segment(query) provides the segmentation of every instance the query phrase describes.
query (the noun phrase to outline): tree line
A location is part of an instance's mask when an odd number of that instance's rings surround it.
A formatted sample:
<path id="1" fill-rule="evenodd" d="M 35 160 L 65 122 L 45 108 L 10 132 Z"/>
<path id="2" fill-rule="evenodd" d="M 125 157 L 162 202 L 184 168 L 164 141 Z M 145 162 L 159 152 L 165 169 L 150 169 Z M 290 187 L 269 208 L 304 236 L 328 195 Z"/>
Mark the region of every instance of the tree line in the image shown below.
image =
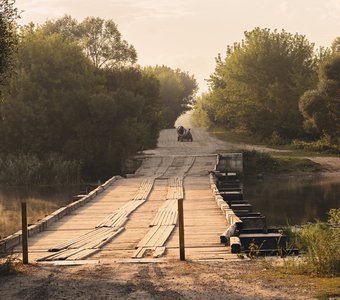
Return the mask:
<path id="1" fill-rule="evenodd" d="M 195 107 L 194 115 L 196 120 L 206 125 L 208 123 L 221 126 L 233 130 L 241 129 L 252 134 L 257 134 L 276 143 L 286 143 L 295 139 L 315 140 L 327 136 L 333 143 L 338 144 L 340 125 L 340 37 L 334 40 L 331 49 L 325 48 L 315 49 L 314 44 L 309 42 L 304 35 L 294 34 L 284 31 L 257 28 L 246 33 L 243 40 L 228 47 L 224 59 L 220 54 L 216 59 L 216 67 L 214 72 L 208 80 L 209 86 L 209 91 L 199 97 Z"/>
<path id="2" fill-rule="evenodd" d="M 11 37 L 7 54 L 1 50 L 13 67 L 10 77 L 2 90 L 0 108 L 0 161 L 3 167 L 22 169 L 23 162 L 36 161 L 41 165 L 50 164 L 53 160 L 76 174 L 72 177 L 85 180 L 104 179 L 120 172 L 125 158 L 139 151 L 156 146 L 158 136 L 161 129 L 172 126 L 179 115 L 190 108 L 197 86 L 195 78 L 186 72 L 162 66 L 140 68 L 137 64 L 137 53 L 134 47 L 124 40 L 115 23 L 111 20 L 89 17 L 80 22 L 68 15 L 58 19 L 48 21 L 41 25 L 29 24 L 15 30 L 8 27 Z M 35 175 L 31 181 L 37 183 L 35 178 L 47 178 L 50 183 L 55 182 L 58 176 L 48 176 L 48 168 L 26 163 L 24 168 L 32 168 Z M 45 171 L 46 176 L 36 176 L 40 169 Z M 1 70 L 1 74 L 9 74 L 7 67 L 6 72 Z M 22 180 L 19 182 L 30 182 L 30 180 Z M 21 157 L 16 161 L 13 156 Z M 18 172 L 7 172 L 12 175 Z M 69 182 L 70 176 L 65 176 Z M 19 167 L 17 161 L 22 162 Z"/>

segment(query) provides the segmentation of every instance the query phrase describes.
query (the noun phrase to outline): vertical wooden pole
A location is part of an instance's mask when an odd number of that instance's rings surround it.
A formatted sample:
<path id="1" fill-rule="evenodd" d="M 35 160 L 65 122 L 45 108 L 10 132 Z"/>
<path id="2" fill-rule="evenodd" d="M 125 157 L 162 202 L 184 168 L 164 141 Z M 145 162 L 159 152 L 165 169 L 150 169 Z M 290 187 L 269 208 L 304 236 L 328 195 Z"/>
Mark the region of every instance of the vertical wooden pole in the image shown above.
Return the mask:
<path id="1" fill-rule="evenodd" d="M 28 264 L 28 238 L 27 219 L 27 209 L 26 202 L 22 202 L 24 203 L 21 203 L 21 207 L 22 223 L 22 248 L 23 264 Z"/>
<path id="2" fill-rule="evenodd" d="M 181 261 L 185 261 L 185 253 L 184 234 L 184 223 L 183 204 L 183 199 L 178 199 L 178 209 L 179 227 L 179 241 L 180 255 L 180 259 Z"/>

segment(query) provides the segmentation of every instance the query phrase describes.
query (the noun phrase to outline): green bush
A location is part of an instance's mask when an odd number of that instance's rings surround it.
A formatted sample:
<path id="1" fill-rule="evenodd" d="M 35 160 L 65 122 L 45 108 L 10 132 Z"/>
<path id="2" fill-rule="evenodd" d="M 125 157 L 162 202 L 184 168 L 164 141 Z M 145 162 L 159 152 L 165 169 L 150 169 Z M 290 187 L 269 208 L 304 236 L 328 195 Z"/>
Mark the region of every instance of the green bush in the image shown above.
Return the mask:
<path id="1" fill-rule="evenodd" d="M 316 152 L 322 153 L 335 154 L 340 154 L 340 147 L 339 143 L 332 141 L 332 139 L 327 135 L 322 136 L 319 140 L 310 142 L 298 140 L 294 140 L 292 141 L 292 145 L 295 149 L 299 149 Z"/>
<path id="2" fill-rule="evenodd" d="M 340 236 L 339 238 L 340 231 L 331 227 L 327 224 L 319 222 L 318 223 L 309 225 L 306 227 L 299 233 L 300 243 L 306 253 L 305 261 L 302 265 L 306 272 L 315 275 L 340 275 Z"/>
<path id="3" fill-rule="evenodd" d="M 287 260 L 285 266 L 286 269 L 290 272 L 313 275 L 314 276 L 340 276 L 340 229 L 339 225 L 340 215 L 340 209 L 332 209 L 329 213 L 329 219 L 327 223 L 323 222 L 318 222 L 304 226 L 301 230 L 289 236 L 291 241 L 305 254 L 302 260 L 298 262 L 295 260 Z"/>
<path id="4" fill-rule="evenodd" d="M 273 132 L 270 138 L 269 143 L 271 145 L 275 146 L 286 145 L 288 141 L 288 140 L 283 138 L 277 131 L 273 131 Z"/>

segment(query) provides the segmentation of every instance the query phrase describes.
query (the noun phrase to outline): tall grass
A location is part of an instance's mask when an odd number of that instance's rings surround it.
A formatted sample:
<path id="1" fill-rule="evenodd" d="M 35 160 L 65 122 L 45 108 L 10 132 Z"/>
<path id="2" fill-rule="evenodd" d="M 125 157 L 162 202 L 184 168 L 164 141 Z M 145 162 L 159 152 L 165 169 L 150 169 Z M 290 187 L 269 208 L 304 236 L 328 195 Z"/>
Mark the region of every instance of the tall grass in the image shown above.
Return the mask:
<path id="1" fill-rule="evenodd" d="M 12 253 L 2 252 L 1 250 L 0 255 L 0 276 L 4 276 L 20 272 L 21 265 L 22 265 L 20 261 L 17 256 L 16 256 Z"/>
<path id="2" fill-rule="evenodd" d="M 304 254 L 303 258 L 299 261 L 295 260 L 287 260 L 284 267 L 289 271 L 301 274 L 307 274 L 317 276 L 340 276 L 340 209 L 332 209 L 329 213 L 329 218 L 328 222 L 318 222 L 304 226 L 301 230 L 297 232 L 292 236 L 295 244 Z"/>
<path id="3" fill-rule="evenodd" d="M 81 163 L 78 161 L 64 159 L 62 155 L 53 153 L 46 156 L 45 158 L 41 159 L 36 156 L 31 154 L 5 155 L 0 155 L 0 184 L 9 185 L 22 185 L 45 184 L 71 184 L 80 182 Z"/>
<path id="4" fill-rule="evenodd" d="M 293 148 L 316 152 L 320 153 L 331 154 L 340 154 L 340 147 L 339 140 L 336 141 L 332 140 L 330 136 L 326 135 L 323 135 L 319 140 L 313 141 L 307 142 L 309 141 L 293 140 L 292 143 Z"/>

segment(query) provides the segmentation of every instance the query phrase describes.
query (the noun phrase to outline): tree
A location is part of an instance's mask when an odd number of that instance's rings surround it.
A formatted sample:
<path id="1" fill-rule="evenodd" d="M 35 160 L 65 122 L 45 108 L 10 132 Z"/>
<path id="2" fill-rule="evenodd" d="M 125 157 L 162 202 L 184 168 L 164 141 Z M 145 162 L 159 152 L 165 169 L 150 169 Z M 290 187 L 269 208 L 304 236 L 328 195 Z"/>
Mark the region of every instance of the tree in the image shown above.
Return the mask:
<path id="1" fill-rule="evenodd" d="M 16 43 L 15 26 L 15 21 L 18 17 L 18 13 L 17 8 L 14 7 L 15 1 L 7 0 L 2 0 L 0 3 L 0 84 L 3 84 L 7 76 L 7 72 L 11 65 L 11 61 L 12 55 L 14 51 Z"/>
<path id="2" fill-rule="evenodd" d="M 66 15 L 62 17 L 55 20 L 47 20 L 40 28 L 44 33 L 46 35 L 58 34 L 62 37 L 69 42 L 78 42 L 81 38 L 81 32 L 79 24 L 77 20 L 73 18 L 69 15 Z"/>
<path id="3" fill-rule="evenodd" d="M 88 17 L 80 23 L 75 19 L 68 15 L 65 15 L 64 17 L 47 22 L 41 26 L 46 34 L 60 33 L 67 41 L 76 41 L 82 48 L 84 52 L 91 60 L 96 69 L 105 67 L 107 68 L 111 68 L 134 65 L 137 60 L 137 54 L 135 48 L 122 38 L 117 26 L 112 20 L 106 20 L 96 17 Z"/>
<path id="4" fill-rule="evenodd" d="M 216 68 L 209 81 L 211 94 L 208 98 L 213 109 L 214 121 L 227 127 L 242 127 L 251 132 L 256 132 L 266 137 L 270 136 L 274 133 L 278 133 L 281 137 L 292 138 L 302 132 L 302 118 L 298 106 L 300 96 L 308 89 L 314 86 L 316 82 L 316 60 L 314 54 L 314 45 L 309 43 L 304 36 L 297 34 L 293 35 L 284 31 L 280 32 L 272 32 L 268 29 L 256 28 L 249 32 L 245 32 L 245 39 L 240 43 L 236 43 L 227 49 L 227 54 L 224 60 L 219 56 L 216 60 Z"/>
<path id="5" fill-rule="evenodd" d="M 340 36 L 336 38 L 335 38 L 333 42 L 332 43 L 331 48 L 334 53 L 336 52 L 340 52 Z"/>
<path id="6" fill-rule="evenodd" d="M 195 101 L 195 95 L 198 89 L 196 79 L 187 73 L 182 71 L 179 69 L 174 70 L 166 66 L 157 66 L 155 67 L 147 67 L 144 71 L 148 74 L 155 76 L 159 82 L 160 86 L 160 94 L 162 105 L 162 111 L 163 127 L 168 128 L 172 128 L 176 120 L 182 113 L 191 109 Z"/>
<path id="7" fill-rule="evenodd" d="M 304 124 L 306 130 L 310 132 L 316 131 L 319 135 L 326 134 L 330 136 L 335 142 L 340 133 L 340 55 L 338 51 L 333 56 L 324 63 L 321 66 L 319 73 L 319 81 L 317 89 L 306 91 L 300 100 L 300 109 L 305 119 Z"/>
<path id="8" fill-rule="evenodd" d="M 92 96 L 88 104 L 88 114 L 76 127 L 77 134 L 75 138 L 69 141 L 65 147 L 65 152 L 70 153 L 72 157 L 80 157 L 84 164 L 84 173 L 94 178 L 100 178 L 112 176 L 113 171 L 119 174 L 124 159 L 140 150 L 156 145 L 160 127 L 159 90 L 158 82 L 153 78 L 147 77 L 138 68 L 124 68 L 122 69 L 109 69 L 99 70 L 95 73 L 102 79 L 102 86 L 101 91 Z"/>
<path id="9" fill-rule="evenodd" d="M 16 75 L 11 80 L 8 93 L 1 106 L 1 121 L 0 126 L 2 138 L 1 148 L 2 152 L 23 153 L 34 153 L 40 155 L 51 152 L 61 152 L 67 140 L 75 134 L 75 125 L 78 121 L 86 116 L 87 101 L 92 93 L 93 77 L 91 73 L 91 63 L 84 55 L 80 47 L 73 43 L 66 43 L 59 34 L 55 34 L 46 36 L 40 29 L 36 30 L 31 26 L 27 26 L 21 33 L 21 39 L 19 44 L 15 67 Z"/>
<path id="10" fill-rule="evenodd" d="M 62 153 L 66 159 L 81 161 L 83 179 L 104 179 L 120 172 L 122 163 L 127 156 L 156 144 L 160 128 L 161 113 L 158 81 L 155 77 L 144 73 L 139 68 L 133 67 L 96 69 L 74 38 L 68 38 L 57 32 L 48 32 L 43 28 L 31 24 L 21 30 L 15 67 L 15 76 L 11 79 L 6 96 L 0 104 L 0 152 L 6 154 L 11 153 L 15 155 L 30 154 L 42 159 L 53 153 Z"/>
<path id="11" fill-rule="evenodd" d="M 136 63 L 137 58 L 137 54 L 134 47 L 121 38 L 121 34 L 118 30 L 117 25 L 111 20 L 104 20 L 100 18 L 89 17 L 80 23 L 81 33 L 81 42 L 86 53 L 91 59 L 96 68 L 100 68 L 104 66 L 109 67 L 114 67 L 127 65 Z"/>

